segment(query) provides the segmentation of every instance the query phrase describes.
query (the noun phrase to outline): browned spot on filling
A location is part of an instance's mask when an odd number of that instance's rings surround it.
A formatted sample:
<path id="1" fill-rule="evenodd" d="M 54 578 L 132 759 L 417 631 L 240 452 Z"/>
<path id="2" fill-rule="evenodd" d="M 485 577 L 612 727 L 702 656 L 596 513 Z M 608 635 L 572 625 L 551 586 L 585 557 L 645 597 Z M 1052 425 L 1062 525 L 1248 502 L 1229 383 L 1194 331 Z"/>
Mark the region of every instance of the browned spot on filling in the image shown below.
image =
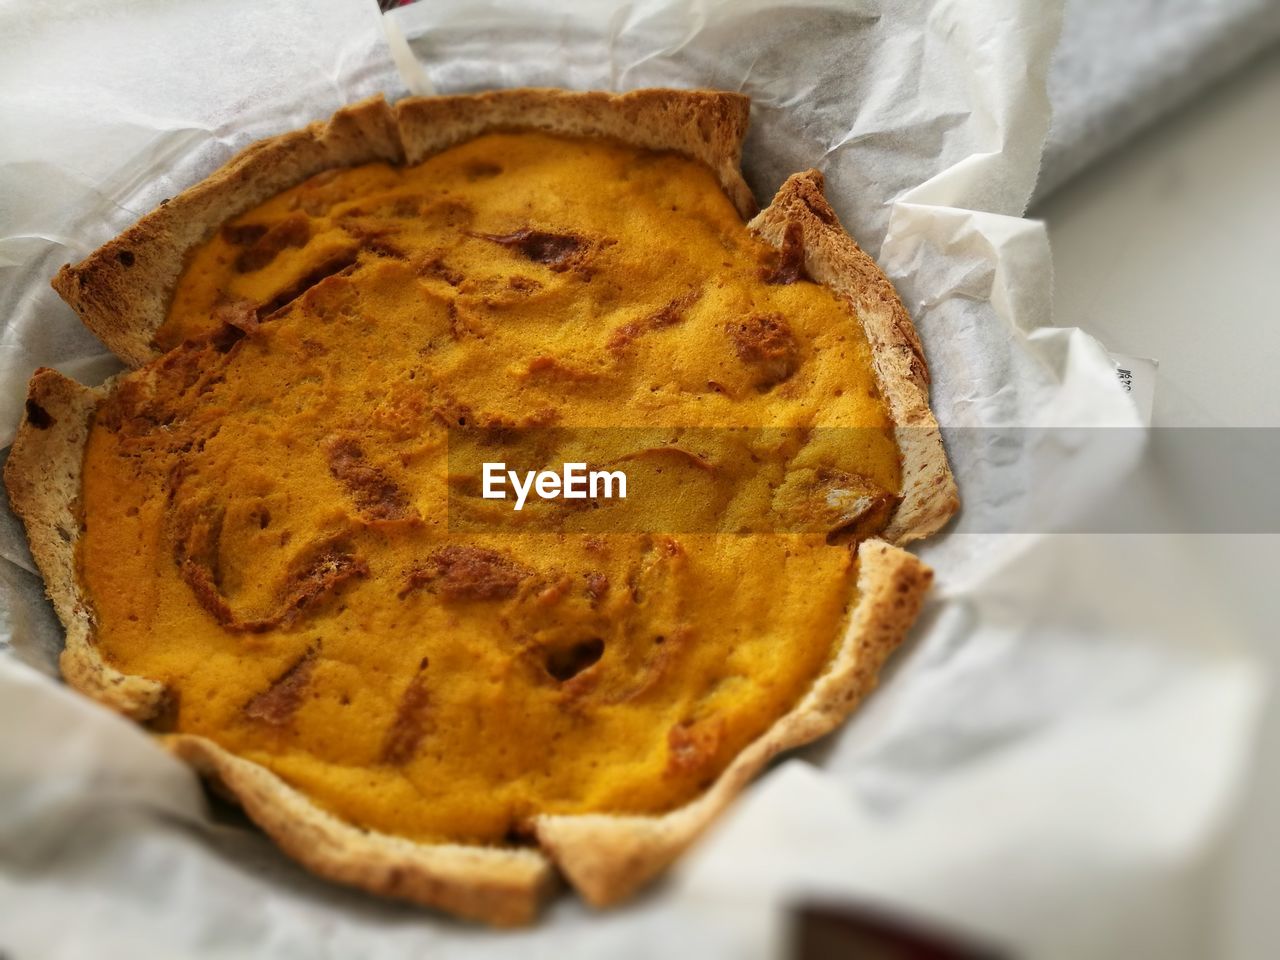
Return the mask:
<path id="1" fill-rule="evenodd" d="M 222 237 L 226 242 L 235 246 L 248 246 L 254 244 L 266 234 L 268 227 L 264 224 L 254 223 L 252 224 L 224 224 L 220 231 Z"/>
<path id="2" fill-rule="evenodd" d="M 464 231 L 469 228 L 475 216 L 475 211 L 471 205 L 464 200 L 455 197 L 436 201 L 423 207 L 419 217 L 424 223 L 431 226 Z"/>
<path id="3" fill-rule="evenodd" d="M 785 319 L 779 314 L 753 314 L 736 323 L 726 324 L 725 329 L 738 357 L 753 370 L 755 386 L 764 391 L 790 377 L 798 367 L 799 355 L 797 343 Z"/>
<path id="4" fill-rule="evenodd" d="M 785 227 L 782 244 L 775 260 L 760 271 L 760 276 L 766 283 L 782 285 L 795 283 L 805 276 L 805 252 L 802 226 L 796 222 L 788 222 Z"/>
<path id="5" fill-rule="evenodd" d="M 255 631 L 269 629 L 274 625 L 289 626 L 306 610 L 312 607 L 347 581 L 369 575 L 368 565 L 343 545 L 333 545 L 320 550 L 311 562 L 290 576 L 289 585 L 278 613 L 249 627 Z"/>
<path id="6" fill-rule="evenodd" d="M 503 168 L 497 164 L 481 161 L 476 161 L 468 164 L 465 168 L 465 173 L 468 179 L 473 181 L 483 179 L 488 179 L 499 175 L 503 172 Z"/>
<path id="7" fill-rule="evenodd" d="M 328 259 L 293 283 L 287 286 L 259 307 L 258 312 L 260 317 L 265 318 L 283 308 L 330 278 L 350 272 L 357 263 L 358 251 L 352 250 L 338 253 Z"/>
<path id="8" fill-rule="evenodd" d="M 312 647 L 282 675 L 275 680 L 267 690 L 254 696 L 244 707 L 244 712 L 247 717 L 277 726 L 283 725 L 289 721 L 300 705 L 306 688 L 311 678 L 318 653 L 318 647 Z"/>
<path id="9" fill-rule="evenodd" d="M 668 735 L 668 757 L 665 773 L 669 775 L 683 775 L 696 774 L 710 766 L 719 751 L 724 735 L 724 721 L 690 721 L 686 720 L 672 727 Z"/>
<path id="10" fill-rule="evenodd" d="M 403 247 L 387 237 L 372 237 L 363 243 L 363 249 L 377 257 L 405 261 L 409 260 L 409 255 Z"/>
<path id="11" fill-rule="evenodd" d="M 526 368 L 528 376 L 539 376 L 571 382 L 592 382 L 599 379 L 599 375 L 594 371 L 575 367 L 549 355 L 541 355 L 531 359 Z"/>
<path id="12" fill-rule="evenodd" d="M 157 375 L 151 378 L 125 381 L 102 402 L 95 419 L 120 436 L 123 447 L 132 453 L 160 450 L 189 450 L 200 442 L 174 428 L 182 423 L 192 395 L 200 395 L 223 378 L 223 365 L 215 347 L 191 343 L 188 349 L 168 353 L 158 362 Z"/>
<path id="13" fill-rule="evenodd" d="M 456 341 L 460 341 L 470 332 L 467 327 L 457 307 L 456 301 L 450 300 L 447 305 L 447 315 L 450 333 L 451 338 Z"/>
<path id="14" fill-rule="evenodd" d="M 252 301 L 242 298 L 238 298 L 221 303 L 214 311 L 214 317 L 221 325 L 220 332 L 214 336 L 215 344 L 226 341 L 226 346 L 243 337 L 252 334 L 258 330 L 260 323 L 257 307 Z"/>
<path id="15" fill-rule="evenodd" d="M 654 313 L 640 320 L 630 321 L 615 329 L 608 342 L 608 348 L 615 353 L 621 353 L 633 342 L 648 333 L 674 326 L 682 321 L 688 308 L 699 298 L 701 291 L 692 291 L 674 298 Z"/>
<path id="16" fill-rule="evenodd" d="M 610 583 L 607 577 L 603 573 L 596 571 L 591 571 L 584 574 L 585 584 L 584 592 L 594 605 L 607 595 Z"/>
<path id="17" fill-rule="evenodd" d="M 422 208 L 423 198 L 416 195 L 408 195 L 395 197 L 389 205 L 389 209 L 382 211 L 383 215 L 401 219 L 411 219 L 419 216 Z"/>
<path id="18" fill-rule="evenodd" d="M 328 442 L 328 462 L 330 474 L 345 487 L 364 518 L 373 521 L 396 521 L 416 516 L 406 492 L 379 468 L 369 463 L 359 442 L 353 438 L 339 437 Z"/>
<path id="19" fill-rule="evenodd" d="M 372 240 L 397 235 L 401 230 L 401 225 L 393 221 L 378 217 L 360 216 L 346 218 L 341 221 L 341 227 L 350 237 L 361 243 Z"/>
<path id="20" fill-rule="evenodd" d="M 564 271 L 577 264 L 588 247 L 587 240 L 575 234 L 564 234 L 523 228 L 511 233 L 501 235 L 480 233 L 475 236 L 516 251 L 529 260 L 543 264 L 556 271 Z"/>
<path id="21" fill-rule="evenodd" d="M 243 273 L 255 272 L 268 265 L 286 248 L 304 246 L 310 238 L 310 223 L 304 214 L 294 214 L 282 220 L 268 229 L 238 254 L 234 264 L 236 271 Z"/>
<path id="22" fill-rule="evenodd" d="M 532 575 L 532 571 L 497 551 L 466 545 L 450 545 L 435 551 L 425 565 L 410 572 L 400 593 L 402 597 L 417 589 L 430 585 L 446 600 L 459 601 L 507 599 L 514 595 L 521 582 Z"/>
<path id="23" fill-rule="evenodd" d="M 456 287 L 465 279 L 462 274 L 448 266 L 442 255 L 437 253 L 425 258 L 416 268 L 418 273 L 423 276 L 442 280 L 451 286 Z"/>
<path id="24" fill-rule="evenodd" d="M 345 227 L 350 220 L 381 218 L 390 219 L 412 219 L 420 216 L 423 208 L 424 197 L 414 194 L 369 199 L 341 212 L 338 217 Z"/>
<path id="25" fill-rule="evenodd" d="M 368 574 L 367 564 L 345 545 L 337 543 L 319 543 L 294 565 L 280 591 L 273 611 L 264 617 L 246 618 L 237 615 L 221 590 L 221 579 L 218 561 L 218 547 L 226 510 L 216 507 L 180 510 L 175 518 L 174 559 L 184 582 L 188 585 L 200 606 L 228 630 L 254 633 L 265 632 L 279 626 L 289 627 L 304 613 L 348 581 Z"/>
<path id="26" fill-rule="evenodd" d="M 389 764 L 399 766 L 412 759 L 423 739 L 433 726 L 430 710 L 430 697 L 426 686 L 425 671 L 427 662 L 424 658 L 420 669 L 403 693 L 383 747 L 383 761 Z"/>
<path id="27" fill-rule="evenodd" d="M 219 590 L 220 574 L 218 566 L 218 543 L 221 539 L 225 510 L 216 508 L 180 510 L 175 516 L 174 559 L 184 581 L 193 592 L 201 607 L 221 623 L 235 621 L 235 616 Z"/>

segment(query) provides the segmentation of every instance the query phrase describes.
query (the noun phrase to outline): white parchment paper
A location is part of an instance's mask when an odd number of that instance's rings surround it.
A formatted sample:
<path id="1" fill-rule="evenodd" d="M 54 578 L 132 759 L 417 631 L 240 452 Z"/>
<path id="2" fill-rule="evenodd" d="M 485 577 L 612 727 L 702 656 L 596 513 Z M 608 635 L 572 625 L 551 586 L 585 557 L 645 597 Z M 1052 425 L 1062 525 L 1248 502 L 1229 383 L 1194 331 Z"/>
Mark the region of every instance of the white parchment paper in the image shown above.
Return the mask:
<path id="1" fill-rule="evenodd" d="M 838 214 L 894 279 L 922 334 L 965 507 L 961 525 L 920 551 L 938 572 L 938 589 L 877 693 L 840 732 L 767 773 L 665 881 L 627 907 L 599 915 L 562 896 L 531 930 L 497 934 L 332 886 L 306 875 L 239 819 L 209 811 L 193 776 L 134 727 L 55 682 L 59 634 L 14 518 L 0 514 L 0 945 L 11 958 L 101 957 L 690 956 L 771 957 L 786 948 L 786 906 L 804 893 L 846 896 L 959 927 L 1033 957 L 1201 956 L 1212 939 L 1213 899 L 1205 866 L 1232 807 L 1260 694 L 1259 676 L 1234 650 L 1234 627 L 1188 543 L 1176 538 L 985 534 L 1011 513 L 1043 522 L 1125 484 L 1133 457 L 1099 465 L 970 429 L 1012 425 L 1136 426 L 1137 416 L 1100 345 L 1079 331 L 1050 326 L 1051 259 L 1043 226 L 1020 218 L 1035 182 L 1048 121 L 1045 78 L 1061 11 L 1042 0 L 814 0 L 803 4 L 654 0 L 626 4 L 432 0 L 380 19 L 366 0 L 63 3 L 45 8 L 9 1 L 0 16 L 0 442 L 11 438 L 30 371 L 43 363 L 94 381 L 117 367 L 47 287 L 49 277 L 259 137 L 303 124 L 367 93 L 444 92 L 527 85 L 625 89 L 654 84 L 739 89 L 754 98 L 745 172 L 762 203 L 791 171 L 819 166 Z"/>

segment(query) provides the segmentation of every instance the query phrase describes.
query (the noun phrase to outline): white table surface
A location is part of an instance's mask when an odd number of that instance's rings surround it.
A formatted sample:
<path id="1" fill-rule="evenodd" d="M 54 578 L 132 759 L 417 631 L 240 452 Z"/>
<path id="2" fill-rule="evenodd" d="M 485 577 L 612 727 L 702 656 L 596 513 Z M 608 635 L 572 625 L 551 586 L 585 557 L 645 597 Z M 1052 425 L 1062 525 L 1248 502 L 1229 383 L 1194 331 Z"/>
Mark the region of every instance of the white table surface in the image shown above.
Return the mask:
<path id="1" fill-rule="evenodd" d="M 1153 418 L 1154 426 L 1248 426 L 1280 428 L 1280 183 L 1280 50 L 1275 50 L 1067 185 L 1030 213 L 1047 221 L 1054 251 L 1056 323 L 1080 327 L 1100 338 L 1113 352 L 1160 360 Z M 1253 960 L 1280 956 L 1280 706 L 1273 695 L 1266 714 L 1242 820 L 1224 855 L 1214 887 L 1204 893 L 1216 903 L 1215 956 Z M 1196 548 L 1206 552 L 1244 626 L 1245 639 L 1271 670 L 1273 685 L 1280 673 L 1280 585 L 1280 535 L 1194 537 Z M 1257 481 L 1276 487 L 1277 477 L 1264 477 Z M 1180 586 L 1169 585 L 1172 603 Z"/>

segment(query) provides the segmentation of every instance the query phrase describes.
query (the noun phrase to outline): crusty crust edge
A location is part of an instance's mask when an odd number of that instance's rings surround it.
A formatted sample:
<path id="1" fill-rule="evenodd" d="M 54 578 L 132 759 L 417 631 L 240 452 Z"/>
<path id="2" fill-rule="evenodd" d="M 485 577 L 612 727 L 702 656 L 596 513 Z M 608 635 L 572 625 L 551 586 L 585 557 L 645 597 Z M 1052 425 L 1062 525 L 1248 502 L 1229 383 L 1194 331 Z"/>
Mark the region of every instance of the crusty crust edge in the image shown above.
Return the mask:
<path id="1" fill-rule="evenodd" d="M 797 225 L 801 233 L 807 275 L 850 301 L 868 336 L 878 381 L 895 425 L 895 438 L 902 455 L 903 496 L 882 536 L 892 543 L 903 544 L 929 536 L 946 524 L 959 507 L 958 491 L 946 457 L 939 427 L 928 403 L 929 374 L 922 345 L 907 312 L 890 281 L 840 224 L 823 193 L 824 181 L 822 174 L 813 169 L 788 177 L 770 205 L 747 225 L 772 245 L 781 247 L 788 225 Z"/>
<path id="2" fill-rule="evenodd" d="M 536 849 L 505 849 L 455 844 L 423 844 L 390 835 L 361 830 L 326 812 L 261 765 L 238 757 L 206 738 L 188 735 L 172 735 L 162 738 L 169 749 L 231 795 L 284 852 L 320 876 L 379 895 L 396 897 L 447 911 L 457 916 L 506 927 L 528 924 L 555 886 L 556 876 L 546 856 Z"/>
<path id="3" fill-rule="evenodd" d="M 830 732 L 874 685 L 879 668 L 915 618 L 933 573 L 913 556 L 883 541 L 867 541 L 859 549 L 858 600 L 838 654 L 801 703 L 743 751 L 699 800 L 663 816 L 543 816 L 534 821 L 538 843 L 589 903 L 616 903 L 652 878 L 681 853 L 772 756 Z M 318 874 L 377 893 L 398 896 L 499 925 L 530 920 L 550 884 L 550 864 L 540 851 L 417 844 L 355 829 L 325 813 L 268 771 L 198 737 L 167 737 L 173 751 L 222 782 L 281 847 Z M 789 178 L 771 207 L 749 223 L 764 239 L 779 246 L 787 223 L 801 223 L 808 275 L 851 299 L 868 332 L 878 376 L 898 427 L 908 488 L 886 535 L 900 543 L 926 535 L 944 524 L 958 503 L 937 427 L 927 404 L 927 369 L 914 331 L 889 281 L 841 228 L 822 195 L 822 176 L 813 171 Z M 52 371 L 38 371 L 30 395 L 53 426 L 33 424 L 30 405 L 19 430 L 5 475 L 14 509 L 27 523 L 32 550 L 69 637 L 61 668 L 69 684 L 139 721 L 153 717 L 163 707 L 164 687 L 152 680 L 121 675 L 104 662 L 92 642 L 92 614 L 79 596 L 74 567 L 80 463 L 93 409 L 106 387 L 92 392 Z M 397 143 L 406 158 L 420 158 L 488 129 L 535 126 L 508 121 L 523 96 L 551 111 L 543 129 L 617 137 L 646 147 L 689 150 L 690 142 L 709 144 L 707 161 L 745 217 L 754 206 L 738 168 L 747 112 L 747 99 L 727 94 L 698 94 L 696 115 L 712 117 L 683 124 L 676 115 L 681 91 L 647 91 L 624 95 L 510 91 L 500 94 L 404 101 L 395 108 Z M 322 169 L 368 161 L 349 141 L 342 148 L 363 158 L 285 174 L 266 192 L 255 151 L 275 162 L 301 148 L 287 134 L 251 148 L 203 183 L 158 210 L 182 211 L 191 192 L 199 229 L 145 219 L 75 268 L 64 268 L 54 285 L 115 351 L 136 365 L 154 356 L 150 338 L 167 308 L 167 293 L 131 303 L 128 284 L 113 262 L 136 278 L 138 241 L 147 241 L 157 264 L 176 249 L 175 236 L 194 237 L 166 270 L 154 269 L 150 283 L 175 283 L 187 251 L 231 216 Z M 634 98 L 628 109 L 661 118 L 664 125 L 641 142 L 621 128 L 636 128 L 635 115 L 613 126 L 606 118 Z M 359 115 L 337 125 L 350 135 L 350 124 L 387 130 L 375 115 L 390 109 L 380 99 L 348 108 Z M 337 150 L 327 143 L 342 111 L 327 124 L 306 128 L 309 148 L 328 158 Z M 478 129 L 456 126 L 463 104 L 485 103 L 493 122 Z M 236 207 L 225 196 L 236 177 L 253 184 L 253 200 Z M 569 121 L 559 110 L 572 100 L 581 108 Z M 117 254 L 134 252 L 132 267 L 126 269 Z M 430 134 L 429 127 L 439 121 L 453 132 Z M 60 483 L 42 483 L 42 475 L 60 472 Z"/>
<path id="4" fill-rule="evenodd" d="M 740 172 L 741 151 L 747 128 L 750 101 L 743 95 L 723 92 L 650 89 L 619 94 L 548 89 L 522 89 L 463 95 L 404 99 L 392 107 L 379 95 L 340 109 L 330 119 L 254 143 L 196 185 L 169 200 L 76 265 L 63 266 L 51 286 L 113 353 L 134 367 L 159 355 L 153 338 L 166 316 L 171 297 L 191 252 L 225 222 L 321 171 L 378 161 L 415 164 L 451 146 L 487 132 L 510 129 L 542 130 L 563 134 L 612 138 L 644 148 L 674 150 L 708 164 L 745 220 L 756 212 L 754 199 Z"/>
<path id="5" fill-rule="evenodd" d="M 125 362 L 137 367 L 159 354 L 151 339 L 167 314 L 170 300 L 190 252 L 228 220 L 323 170 L 377 161 L 402 162 L 404 154 L 392 110 L 380 95 L 340 109 L 327 121 L 256 142 L 199 183 L 167 201 L 78 264 L 63 266 L 51 284 L 87 327 Z"/>
<path id="6" fill-rule="evenodd" d="M 110 389 L 110 382 L 92 390 L 50 368 L 39 368 L 30 382 L 24 415 L 4 469 L 4 480 L 13 510 L 24 522 L 31 552 L 43 576 L 46 591 L 67 634 L 60 660 L 61 673 L 70 685 L 98 701 L 135 720 L 146 721 L 162 708 L 165 698 L 165 685 L 151 679 L 123 674 L 105 662 L 93 644 L 93 613 L 79 591 L 75 568 L 75 548 L 82 526 L 79 503 L 83 454 L 96 404 Z"/>
<path id="7" fill-rule="evenodd" d="M 394 108 L 408 163 L 414 164 L 459 143 L 496 130 L 529 129 L 564 135 L 605 138 L 647 149 L 673 151 L 702 162 L 712 170 L 742 218 L 749 219 L 758 209 L 753 195 L 741 174 L 741 151 L 748 127 L 750 100 L 744 95 L 718 91 L 653 88 L 620 94 L 604 92 L 574 92 L 545 88 L 526 88 L 457 96 L 408 98 L 397 102 Z"/>

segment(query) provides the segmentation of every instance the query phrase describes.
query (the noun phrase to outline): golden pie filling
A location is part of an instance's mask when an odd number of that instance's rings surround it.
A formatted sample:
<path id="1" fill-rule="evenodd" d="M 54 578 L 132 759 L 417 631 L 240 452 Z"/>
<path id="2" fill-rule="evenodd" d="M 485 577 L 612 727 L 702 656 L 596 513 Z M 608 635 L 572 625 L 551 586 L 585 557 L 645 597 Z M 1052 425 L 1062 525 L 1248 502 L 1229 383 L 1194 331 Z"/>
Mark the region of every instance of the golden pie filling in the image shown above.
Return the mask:
<path id="1" fill-rule="evenodd" d="M 156 341 L 165 355 L 124 379 L 97 412 L 86 450 L 78 563 L 104 658 L 122 671 L 164 681 L 172 695 L 163 729 L 204 736 L 273 771 L 326 809 L 359 826 L 424 841 L 517 842 L 537 813 L 663 813 L 696 798 L 741 749 L 800 701 L 837 649 L 856 593 L 853 541 L 882 529 L 900 488 L 900 457 L 864 334 L 851 306 L 748 232 L 709 170 L 686 158 L 598 141 L 522 133 L 483 136 L 407 169 L 377 164 L 319 175 L 234 219 L 193 253 Z M 583 509 L 541 507 L 537 529 L 500 503 L 512 523 L 462 531 L 448 509 L 478 481 L 450 469 L 449 444 L 552 428 L 617 428 L 616 448 L 595 455 L 633 468 L 632 485 L 656 481 L 698 519 L 692 532 L 630 518 L 624 532 L 576 527 Z M 691 452 L 676 442 L 627 448 L 632 428 L 787 427 L 785 444 L 738 441 Z M 819 520 L 808 532 L 742 532 L 742 517 L 772 511 Z M 852 489 L 857 510 L 839 506 Z"/>

